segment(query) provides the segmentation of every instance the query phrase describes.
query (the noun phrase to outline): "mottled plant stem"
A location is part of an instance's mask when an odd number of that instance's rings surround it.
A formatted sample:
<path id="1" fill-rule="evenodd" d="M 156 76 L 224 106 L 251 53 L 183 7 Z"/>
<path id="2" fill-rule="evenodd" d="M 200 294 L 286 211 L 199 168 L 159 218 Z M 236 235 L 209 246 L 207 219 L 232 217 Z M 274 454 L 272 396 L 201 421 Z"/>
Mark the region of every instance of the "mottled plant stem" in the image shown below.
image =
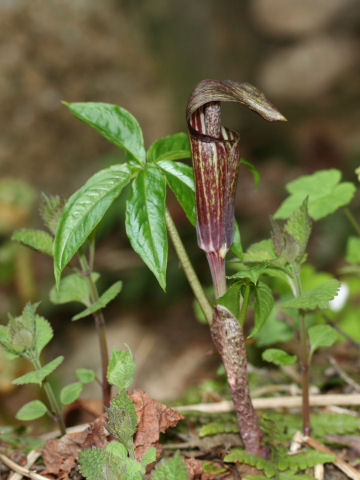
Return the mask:
<path id="1" fill-rule="evenodd" d="M 109 356 L 106 335 L 104 314 L 101 309 L 93 313 L 93 317 L 95 321 L 95 324 L 98 337 L 100 351 L 102 372 L 102 381 L 103 403 L 103 408 L 110 406 L 111 394 L 111 386 L 108 381 L 107 376 L 107 372 L 109 360 Z M 83 275 L 85 276 L 88 282 L 91 301 L 94 303 L 99 300 L 99 295 L 94 281 L 93 280 L 86 257 L 83 253 L 79 252 L 79 260 L 82 270 Z"/>
<path id="2" fill-rule="evenodd" d="M 168 209 L 166 209 L 165 218 L 168 231 L 178 257 L 184 270 L 186 276 L 192 290 L 209 324 L 211 324 L 213 315 L 212 313 L 213 309 L 202 287 L 198 278 L 183 244 L 179 234 Z"/>
<path id="3" fill-rule="evenodd" d="M 214 309 L 214 315 L 211 330 L 212 339 L 220 354 L 226 371 L 228 382 L 235 408 L 240 432 L 246 451 L 266 458 L 269 454 L 269 449 L 265 446 L 261 445 L 263 434 L 260 428 L 258 418 L 253 407 L 249 391 L 248 380 L 245 341 L 242 327 L 239 322 L 228 309 L 221 305 L 217 305 Z"/>
<path id="4" fill-rule="evenodd" d="M 310 367 L 309 346 L 309 338 L 306 325 L 305 312 L 301 309 L 299 313 L 300 335 L 300 364 L 302 376 L 302 405 L 303 431 L 304 435 L 309 436 L 311 432 L 310 421 L 310 410 L 309 387 L 309 371 Z M 298 265 L 294 269 L 294 293 L 296 297 L 300 296 L 302 293 L 302 286 L 300 276 L 300 269 Z"/>
<path id="5" fill-rule="evenodd" d="M 66 430 L 64 420 L 62 414 L 61 408 L 57 400 L 52 387 L 49 381 L 45 379 L 42 384 L 50 406 L 50 412 L 53 419 L 57 424 L 62 435 L 66 435 Z M 36 370 L 41 370 L 42 366 L 39 360 L 34 359 L 32 362 Z"/>

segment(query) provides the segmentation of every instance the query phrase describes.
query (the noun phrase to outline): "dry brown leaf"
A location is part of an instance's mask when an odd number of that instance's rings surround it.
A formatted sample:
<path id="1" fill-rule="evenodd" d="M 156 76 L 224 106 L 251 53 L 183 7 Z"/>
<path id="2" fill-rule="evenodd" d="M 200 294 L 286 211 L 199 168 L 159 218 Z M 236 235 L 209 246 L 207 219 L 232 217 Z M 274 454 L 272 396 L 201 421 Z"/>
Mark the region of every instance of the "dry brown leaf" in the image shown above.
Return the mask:
<path id="1" fill-rule="evenodd" d="M 202 479 L 203 467 L 203 462 L 194 458 L 186 458 L 188 459 L 184 459 L 188 472 L 189 478 L 189 480 L 198 480 Z"/>
<path id="2" fill-rule="evenodd" d="M 134 442 L 136 458 L 140 460 L 147 449 L 152 446 L 156 447 L 158 457 L 161 452 L 161 446 L 159 442 L 160 433 L 164 433 L 169 427 L 174 427 L 180 420 L 184 418 L 181 414 L 163 404 L 151 399 L 147 393 L 140 390 L 136 390 L 129 396 L 134 404 L 138 422 L 137 431 L 134 438 Z"/>
<path id="3" fill-rule="evenodd" d="M 103 417 L 99 417 L 85 429 L 79 432 L 67 434 L 59 439 L 51 439 L 47 441 L 43 449 L 43 458 L 46 469 L 41 473 L 55 475 L 58 480 L 70 480 L 69 474 L 76 465 L 78 457 L 78 450 L 87 448 L 96 447 L 105 447 L 106 436 L 103 426 Z"/>

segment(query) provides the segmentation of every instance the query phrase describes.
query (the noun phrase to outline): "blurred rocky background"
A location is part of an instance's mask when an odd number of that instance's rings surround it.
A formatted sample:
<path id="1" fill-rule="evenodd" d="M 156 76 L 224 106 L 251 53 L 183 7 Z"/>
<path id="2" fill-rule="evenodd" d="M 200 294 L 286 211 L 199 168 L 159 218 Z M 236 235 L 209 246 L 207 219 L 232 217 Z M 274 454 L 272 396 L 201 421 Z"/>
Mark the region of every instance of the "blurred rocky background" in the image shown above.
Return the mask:
<path id="1" fill-rule="evenodd" d="M 262 179 L 257 191 L 245 166 L 240 176 L 237 212 L 245 244 L 268 235 L 269 218 L 285 195 L 284 184 L 300 174 L 331 167 L 341 168 L 346 179 L 356 181 L 353 171 L 360 164 L 360 95 L 359 66 L 360 10 L 358 0 L 160 0 L 31 0 L 0 0 L 0 170 L 2 186 L 0 190 L 0 220 L 1 316 L 9 309 L 18 311 L 26 299 L 44 296 L 53 282 L 50 261 L 9 246 L 8 237 L 14 228 L 38 224 L 38 191 L 68 196 L 95 171 L 123 155 L 94 131 L 71 116 L 61 101 L 103 101 L 121 105 L 134 114 L 142 126 L 147 146 L 158 137 L 185 130 L 184 110 L 190 91 L 203 78 L 231 79 L 250 82 L 261 88 L 287 118 L 288 124 L 271 125 L 239 106 L 224 106 L 226 124 L 241 131 L 243 156 L 258 166 Z M 176 396 L 204 363 L 204 353 L 210 344 L 207 329 L 194 322 L 189 291 L 175 261 L 169 267 L 175 279 L 169 286 L 169 300 L 160 292 L 151 275 L 139 269 L 139 261 L 130 251 L 122 227 L 115 227 L 118 213 L 114 213 L 99 247 L 98 266 L 111 276 L 124 275 L 131 286 L 124 290 L 125 308 L 120 301 L 113 309 L 111 327 L 118 332 L 119 341 L 141 346 L 143 359 L 152 352 L 162 366 L 168 357 L 183 379 L 171 392 L 170 379 L 159 380 L 166 373 L 160 368 L 151 387 L 145 380 L 151 375 L 145 369 L 140 384 L 161 398 Z M 312 246 L 314 258 L 320 267 L 334 268 L 343 248 L 345 227 L 340 219 L 337 224 L 322 222 Z M 84 339 L 85 359 L 91 340 L 84 336 L 85 328 L 69 324 L 66 312 L 55 311 L 46 306 L 65 345 L 68 328 L 75 328 L 72 339 Z M 185 235 L 194 249 L 194 232 L 189 231 L 180 211 L 174 210 L 177 221 L 184 221 Z M 183 331 L 188 326 L 188 338 L 178 345 L 174 324 Z M 163 310 L 148 312 L 146 305 L 150 298 Z M 184 361 L 186 347 L 194 363 Z M 207 267 L 203 262 L 204 278 L 208 279 Z M 194 253 L 195 258 L 203 260 L 201 253 Z"/>

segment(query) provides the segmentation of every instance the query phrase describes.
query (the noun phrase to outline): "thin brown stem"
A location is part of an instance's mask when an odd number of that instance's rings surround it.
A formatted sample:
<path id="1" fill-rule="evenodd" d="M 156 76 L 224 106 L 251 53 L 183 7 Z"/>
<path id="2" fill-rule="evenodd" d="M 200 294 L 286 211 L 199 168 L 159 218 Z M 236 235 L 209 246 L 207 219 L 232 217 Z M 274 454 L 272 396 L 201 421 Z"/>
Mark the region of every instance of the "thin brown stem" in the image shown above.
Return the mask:
<path id="1" fill-rule="evenodd" d="M 299 313 L 300 333 L 300 364 L 302 376 L 302 407 L 303 429 L 304 435 L 310 435 L 311 431 L 310 422 L 309 384 L 309 371 L 310 367 L 309 346 L 309 339 L 306 326 L 305 313 L 302 309 Z M 302 288 L 299 265 L 296 265 L 294 269 L 294 294 L 296 298 L 302 294 Z"/>
<path id="2" fill-rule="evenodd" d="M 107 376 L 107 372 L 109 360 L 108 346 L 106 337 L 105 320 L 101 309 L 93 313 L 93 317 L 95 321 L 95 325 L 98 337 L 101 358 L 102 378 L 103 407 L 109 407 L 111 398 L 111 386 L 108 381 Z M 99 300 L 99 295 L 94 281 L 89 270 L 89 265 L 85 256 L 83 253 L 79 253 L 79 261 L 82 269 L 82 273 L 85 275 L 88 282 L 91 300 L 93 304 Z"/>

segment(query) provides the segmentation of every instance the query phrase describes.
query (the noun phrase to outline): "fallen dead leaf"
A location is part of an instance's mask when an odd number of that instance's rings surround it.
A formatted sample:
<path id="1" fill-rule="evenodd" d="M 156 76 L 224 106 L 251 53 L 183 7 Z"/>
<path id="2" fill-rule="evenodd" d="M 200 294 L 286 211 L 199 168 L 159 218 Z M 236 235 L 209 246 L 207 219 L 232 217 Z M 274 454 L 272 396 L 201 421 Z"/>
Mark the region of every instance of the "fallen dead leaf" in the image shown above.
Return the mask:
<path id="1" fill-rule="evenodd" d="M 188 472 L 189 476 L 189 480 L 198 480 L 202 479 L 203 469 L 203 462 L 194 458 L 186 458 L 188 459 L 184 459 Z"/>
<path id="2" fill-rule="evenodd" d="M 160 433 L 164 433 L 168 428 L 176 426 L 179 421 L 184 418 L 181 414 L 163 404 L 152 399 L 147 393 L 140 390 L 136 390 L 129 396 L 134 404 L 138 422 L 137 431 L 134 438 L 134 442 L 136 458 L 140 460 L 145 452 L 148 448 L 154 446 L 157 451 L 157 457 L 161 452 L 161 446 L 159 441 Z"/>
<path id="3" fill-rule="evenodd" d="M 43 449 L 43 457 L 45 469 L 41 474 L 48 475 L 54 475 L 59 480 L 70 480 L 69 475 L 72 469 L 76 466 L 78 457 L 78 451 L 86 448 L 97 447 L 103 448 L 106 442 L 106 437 L 103 425 L 103 415 L 94 421 L 85 429 L 79 432 L 67 434 L 59 439 L 49 439 L 46 443 Z"/>

